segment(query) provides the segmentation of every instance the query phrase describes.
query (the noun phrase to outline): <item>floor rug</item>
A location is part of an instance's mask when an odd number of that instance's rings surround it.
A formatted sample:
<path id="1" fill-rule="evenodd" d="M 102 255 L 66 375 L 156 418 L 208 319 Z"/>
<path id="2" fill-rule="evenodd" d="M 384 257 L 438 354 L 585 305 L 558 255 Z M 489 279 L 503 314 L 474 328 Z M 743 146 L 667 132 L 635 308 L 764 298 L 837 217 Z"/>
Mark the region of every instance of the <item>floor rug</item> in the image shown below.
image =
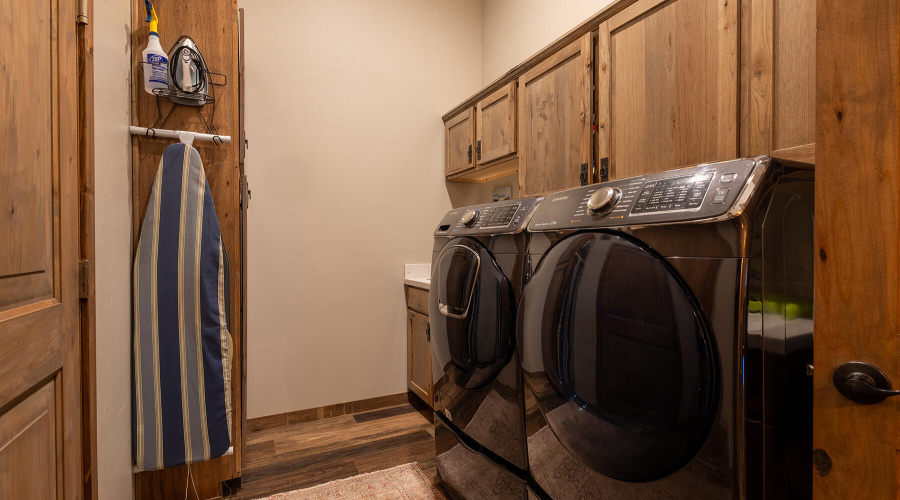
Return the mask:
<path id="1" fill-rule="evenodd" d="M 276 494 L 259 500 L 362 500 L 388 500 L 392 499 L 415 500 L 445 500 L 415 463 L 410 463 L 392 468 L 334 481 L 308 488 Z"/>

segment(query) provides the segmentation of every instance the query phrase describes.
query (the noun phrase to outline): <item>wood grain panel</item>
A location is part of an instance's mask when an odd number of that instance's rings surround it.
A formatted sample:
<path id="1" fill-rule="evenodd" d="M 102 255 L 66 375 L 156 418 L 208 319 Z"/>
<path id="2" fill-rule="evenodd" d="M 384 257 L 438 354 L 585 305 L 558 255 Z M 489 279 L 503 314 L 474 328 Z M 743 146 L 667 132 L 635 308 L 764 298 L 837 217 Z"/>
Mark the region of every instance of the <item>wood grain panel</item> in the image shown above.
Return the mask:
<path id="1" fill-rule="evenodd" d="M 794 159 L 813 163 L 815 159 L 813 144 L 815 140 L 815 74 L 816 70 L 815 51 L 816 35 L 815 16 L 816 0 L 747 0 L 747 26 L 742 28 L 742 39 L 749 57 L 742 72 L 748 83 L 744 96 L 749 106 L 747 121 L 747 143 L 741 154 L 746 156 L 764 154 L 782 157 L 793 153 Z M 795 154 L 802 151 L 810 154 L 800 157 Z"/>
<path id="2" fill-rule="evenodd" d="M 773 98 L 773 149 L 777 150 L 810 144 L 815 141 L 815 46 L 816 33 L 814 0 L 775 1 L 774 8 L 774 76 L 775 80 Z"/>
<path id="3" fill-rule="evenodd" d="M 591 108 L 591 34 L 587 33 L 576 41 L 540 63 L 520 77 L 518 91 L 520 196 L 532 196 L 580 185 L 581 166 L 585 164 L 590 172 L 591 140 L 590 122 Z"/>
<path id="4" fill-rule="evenodd" d="M 237 6 L 235 0 L 217 0 L 199 3 L 170 0 L 157 0 L 153 2 L 160 18 L 160 35 L 165 51 L 184 33 L 193 37 L 211 70 L 225 75 L 230 85 L 216 88 L 215 124 L 220 134 L 232 136 L 232 144 L 216 145 L 210 142 L 197 142 L 193 144 L 200 154 L 212 194 L 224 244 L 230 263 L 231 322 L 229 326 L 234 352 L 232 360 L 232 443 L 235 447 L 235 454 L 191 465 L 197 489 L 204 498 L 221 495 L 220 482 L 240 476 L 242 404 L 243 338 L 240 306 L 241 300 L 242 253 L 240 233 L 240 172 L 238 158 L 240 127 L 238 71 L 238 47 Z M 133 242 L 137 243 L 155 175 L 163 151 L 174 141 L 133 136 L 132 141 Z M 149 128 L 157 117 L 156 98 L 144 92 L 142 74 L 138 64 L 147 40 L 145 13 L 141 7 L 132 8 L 132 124 Z M 188 467 L 183 466 L 135 474 L 135 499 L 182 497 Z M 196 108 L 182 106 L 175 109 L 165 125 L 165 129 L 206 131 Z M 161 111 L 167 114 L 172 104 L 164 100 Z M 207 106 L 202 111 L 208 118 L 212 106 Z"/>
<path id="5" fill-rule="evenodd" d="M 0 498 L 81 498 L 84 493 L 82 438 L 81 342 L 79 314 L 78 270 L 80 221 L 79 72 L 75 23 L 75 3 L 40 0 L 20 0 L 0 9 L 0 28 L 7 32 L 6 43 L 0 53 L 0 187 L 0 263 L 3 267 L 0 286 L 0 421 L 4 465 L 0 465 Z M 11 495 L 2 494 L 2 488 L 11 488 Z"/>
<path id="6" fill-rule="evenodd" d="M 22 499 L 49 500 L 58 498 L 56 469 L 62 430 L 58 428 L 54 383 L 52 381 L 45 384 L 5 414 L 0 415 L 0 475 L 3 479 L 0 483 L 0 498 L 9 499 Z"/>
<path id="7" fill-rule="evenodd" d="M 429 291 L 410 286 L 406 286 L 407 304 L 407 308 L 427 316 L 429 313 Z"/>
<path id="8" fill-rule="evenodd" d="M 424 400 L 429 406 L 433 406 L 432 363 L 430 335 L 428 333 L 428 317 L 411 310 L 408 310 L 408 386 L 410 390 Z"/>
<path id="9" fill-rule="evenodd" d="M 832 385 L 832 372 L 841 363 L 854 360 L 871 362 L 881 368 L 896 385 L 900 380 L 899 336 L 900 326 L 900 214 L 896 204 L 900 191 L 900 69 L 900 3 L 880 0 L 859 1 L 819 0 L 817 4 L 816 75 L 816 155 L 815 218 L 816 228 L 814 394 L 814 455 L 820 467 L 813 472 L 814 499 L 897 499 L 900 402 L 895 397 L 874 405 L 858 405 L 842 397 Z"/>
<path id="10" fill-rule="evenodd" d="M 0 28 L 6 33 L 4 47 L 0 55 L 0 104 L 4 117 L 0 124 L 0 310 L 49 297 L 52 293 L 53 279 L 53 241 L 52 226 L 54 169 L 53 114 L 53 81 L 51 3 L 44 1 L 23 1 L 11 3 L 0 10 Z"/>
<path id="11" fill-rule="evenodd" d="M 597 84 L 598 119 L 603 126 L 598 143 L 598 158 L 609 157 L 611 179 L 656 172 L 702 162 L 729 159 L 738 155 L 738 6 L 735 2 L 699 0 L 644 0 L 633 4 L 599 27 Z"/>
<path id="12" fill-rule="evenodd" d="M 474 152 L 475 108 L 470 108 L 445 123 L 445 146 L 446 150 L 445 163 L 445 172 L 448 176 L 474 167 Z"/>
<path id="13" fill-rule="evenodd" d="M 516 82 L 514 81 L 487 97 L 478 103 L 476 109 L 476 165 L 480 168 L 488 165 L 495 161 L 508 159 L 516 153 L 516 114 L 517 110 L 516 101 Z"/>

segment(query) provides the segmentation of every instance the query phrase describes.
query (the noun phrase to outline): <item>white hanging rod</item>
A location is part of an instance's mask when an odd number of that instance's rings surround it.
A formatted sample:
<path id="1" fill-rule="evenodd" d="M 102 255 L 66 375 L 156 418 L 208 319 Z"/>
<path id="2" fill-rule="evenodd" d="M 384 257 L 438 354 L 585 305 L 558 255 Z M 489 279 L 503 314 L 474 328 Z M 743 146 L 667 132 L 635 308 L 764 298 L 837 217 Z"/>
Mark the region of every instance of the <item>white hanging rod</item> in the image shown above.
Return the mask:
<path id="1" fill-rule="evenodd" d="M 176 139 L 189 145 L 195 140 L 202 141 L 226 143 L 231 143 L 231 136 L 208 134 L 194 132 L 159 129 L 153 129 L 144 127 L 130 126 L 130 133 L 133 135 L 141 135 L 151 137 L 158 137 Z"/>

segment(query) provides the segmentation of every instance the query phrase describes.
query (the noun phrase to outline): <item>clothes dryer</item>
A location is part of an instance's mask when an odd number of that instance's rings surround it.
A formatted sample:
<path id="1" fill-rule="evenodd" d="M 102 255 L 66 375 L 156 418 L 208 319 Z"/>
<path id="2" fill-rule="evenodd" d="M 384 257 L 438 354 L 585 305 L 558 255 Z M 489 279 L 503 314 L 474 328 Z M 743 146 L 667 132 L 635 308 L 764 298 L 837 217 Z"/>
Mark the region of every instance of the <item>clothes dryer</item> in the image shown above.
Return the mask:
<path id="1" fill-rule="evenodd" d="M 760 157 L 701 165 L 567 190 L 547 196 L 529 222 L 530 250 L 537 267 L 522 293 L 518 311 L 518 346 L 526 387 L 526 414 L 530 423 L 527 440 L 530 474 L 547 496 L 555 500 L 586 499 L 802 499 L 811 497 L 812 376 L 813 226 L 813 172 L 809 166 Z"/>

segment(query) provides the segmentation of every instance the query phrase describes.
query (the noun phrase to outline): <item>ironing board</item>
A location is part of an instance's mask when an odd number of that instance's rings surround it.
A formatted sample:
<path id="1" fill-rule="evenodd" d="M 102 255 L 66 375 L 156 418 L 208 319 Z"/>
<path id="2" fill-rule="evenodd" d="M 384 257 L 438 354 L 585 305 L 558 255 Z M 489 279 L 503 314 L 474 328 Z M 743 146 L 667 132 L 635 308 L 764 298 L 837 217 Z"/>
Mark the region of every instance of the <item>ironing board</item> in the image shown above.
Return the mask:
<path id="1" fill-rule="evenodd" d="M 152 470 L 215 458 L 225 453 L 230 446 L 231 421 L 229 303 L 229 265 L 206 176 L 197 149 L 179 142 L 166 148 L 154 181 L 135 256 L 133 273 L 134 317 L 133 346 L 133 449 L 136 470 Z"/>

